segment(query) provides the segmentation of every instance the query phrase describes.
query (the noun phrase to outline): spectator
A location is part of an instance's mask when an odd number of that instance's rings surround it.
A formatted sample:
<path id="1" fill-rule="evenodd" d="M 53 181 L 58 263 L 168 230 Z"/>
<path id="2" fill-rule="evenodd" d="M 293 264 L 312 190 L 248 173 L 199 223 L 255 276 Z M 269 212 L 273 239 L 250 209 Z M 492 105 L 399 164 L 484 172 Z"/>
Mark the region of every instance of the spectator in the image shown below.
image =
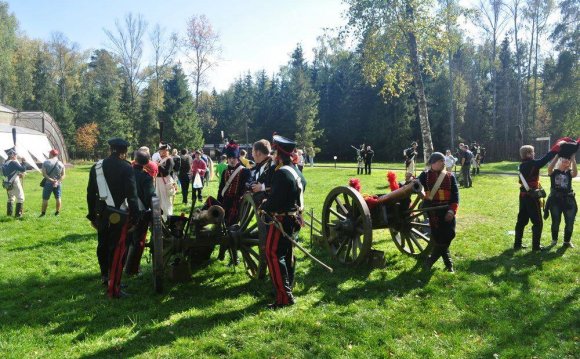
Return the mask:
<path id="1" fill-rule="evenodd" d="M 300 149 L 297 150 L 298 161 L 297 166 L 300 172 L 302 172 L 305 164 L 304 155 L 303 151 Z"/>
<path id="2" fill-rule="evenodd" d="M 219 182 L 223 173 L 227 168 L 227 157 L 225 154 L 221 156 L 219 162 L 216 167 L 216 176 Z"/>
<path id="3" fill-rule="evenodd" d="M 311 167 L 313 167 L 314 163 L 314 158 L 316 154 L 316 152 L 313 146 L 311 146 L 307 148 L 307 152 L 309 160 L 310 166 Z"/>
<path id="4" fill-rule="evenodd" d="M 202 201 L 202 192 L 205 175 L 207 170 L 207 166 L 205 162 L 201 158 L 202 153 L 199 149 L 195 153 L 195 158 L 192 163 L 191 170 L 191 177 L 193 185 L 192 202 L 195 203 L 196 199 L 196 192 L 197 194 L 197 200 Z"/>
<path id="5" fill-rule="evenodd" d="M 371 146 L 367 146 L 366 150 L 364 154 L 365 172 L 365 174 L 371 174 L 372 160 L 374 156 L 374 152 L 371 148 Z"/>
<path id="6" fill-rule="evenodd" d="M 457 157 L 456 159 L 451 153 L 451 150 L 447 149 L 449 150 L 446 150 L 445 159 L 445 167 L 448 172 L 450 172 L 452 171 L 454 166 L 457 161 Z"/>
<path id="7" fill-rule="evenodd" d="M 181 165 L 179 169 L 178 176 L 179 181 L 181 186 L 182 196 L 182 204 L 188 204 L 188 198 L 190 182 L 190 170 L 192 165 L 193 159 L 188 153 L 187 149 L 183 149 L 179 152 L 181 153 L 180 159 Z"/>
<path id="8" fill-rule="evenodd" d="M 65 166 L 58 158 L 59 151 L 53 148 L 49 154 L 49 158 L 43 163 L 42 170 L 42 174 L 45 182 L 44 182 L 42 198 L 43 198 L 42 207 L 40 217 L 45 216 L 48 205 L 48 201 L 51 194 L 54 194 L 56 203 L 55 216 L 60 215 L 61 205 L 61 183 L 65 176 Z"/>
<path id="9" fill-rule="evenodd" d="M 462 149 L 461 170 L 465 188 L 469 188 L 472 187 L 472 182 L 471 173 L 470 169 L 473 158 L 473 153 L 469 149 L 468 145 L 463 145 L 461 149 Z"/>

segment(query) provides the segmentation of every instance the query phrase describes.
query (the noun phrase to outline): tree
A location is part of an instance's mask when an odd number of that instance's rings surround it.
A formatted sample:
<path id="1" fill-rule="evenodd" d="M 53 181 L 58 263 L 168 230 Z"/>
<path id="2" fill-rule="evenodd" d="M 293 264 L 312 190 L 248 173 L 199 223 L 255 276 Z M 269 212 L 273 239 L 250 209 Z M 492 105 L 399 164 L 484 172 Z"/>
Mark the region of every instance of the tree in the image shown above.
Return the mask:
<path id="1" fill-rule="evenodd" d="M 215 30 L 205 15 L 193 15 L 187 22 L 187 36 L 184 42 L 186 53 L 188 60 L 193 67 L 192 73 L 195 89 L 194 93 L 195 97 L 195 106 L 197 110 L 199 102 L 200 87 L 205 84 L 207 72 L 218 64 L 220 52 L 219 39 L 219 35 Z"/>
<path id="2" fill-rule="evenodd" d="M 8 89 L 10 86 L 10 77 L 13 72 L 13 68 L 11 60 L 11 53 L 16 49 L 16 32 L 18 29 L 18 23 L 16 17 L 8 11 L 8 5 L 5 1 L 0 1 L 0 102 L 5 103 L 8 95 Z"/>
<path id="3" fill-rule="evenodd" d="M 504 7 L 503 0 L 486 0 L 487 2 L 480 0 L 479 9 L 481 17 L 478 17 L 481 26 L 488 35 L 491 42 L 490 64 L 491 68 L 491 76 L 493 97 L 492 100 L 492 127 L 495 131 L 497 119 L 497 67 L 496 63 L 497 53 L 497 44 L 507 21 L 503 7 Z"/>
<path id="4" fill-rule="evenodd" d="M 163 103 L 162 92 L 162 82 L 172 62 L 178 48 L 178 37 L 176 33 L 173 33 L 168 36 L 165 35 L 165 30 L 161 28 L 159 24 L 157 24 L 149 35 L 151 44 L 153 48 L 153 65 L 155 104 L 155 109 L 159 112 L 162 108 Z"/>
<path id="5" fill-rule="evenodd" d="M 425 157 L 426 161 L 433 150 L 425 90 L 422 75 L 423 71 L 429 73 L 432 69 L 431 65 L 439 59 L 431 49 L 441 49 L 446 40 L 437 37 L 439 26 L 438 17 L 433 13 L 434 1 L 430 0 L 396 0 L 387 2 L 379 0 L 347 0 L 349 7 L 348 14 L 350 27 L 355 29 L 357 33 L 362 39 L 361 50 L 363 54 L 363 72 L 367 80 L 373 85 L 381 86 L 382 93 L 388 97 L 395 97 L 405 92 L 408 86 L 413 82 Z"/>
<path id="6" fill-rule="evenodd" d="M 95 157 L 95 150 L 98 140 L 99 131 L 96 123 L 92 122 L 84 125 L 78 128 L 76 132 L 75 138 L 77 153 L 82 156 L 89 156 L 89 158 Z"/>
<path id="7" fill-rule="evenodd" d="M 164 101 L 164 109 L 161 115 L 163 122 L 164 139 L 170 142 L 177 148 L 200 148 L 203 144 L 203 137 L 193 105 L 193 100 L 187 86 L 187 79 L 180 66 L 176 65 L 172 69 L 173 76 L 168 80 L 164 81 L 164 90 L 165 94 Z"/>
<path id="8" fill-rule="evenodd" d="M 145 33 L 147 25 L 141 14 L 134 16 L 131 12 L 124 18 L 124 24 L 117 20 L 115 22 L 115 32 L 103 29 L 110 42 L 110 49 L 114 53 L 120 64 L 125 80 L 125 101 L 127 104 L 124 113 L 133 127 L 131 137 L 135 139 L 141 125 L 139 119 L 139 109 L 137 101 L 139 97 L 140 85 L 144 79 L 144 74 L 141 70 L 143 49 L 143 37 Z"/>
<path id="9" fill-rule="evenodd" d="M 318 129 L 318 105 L 319 97 L 312 87 L 307 64 L 303 56 L 302 46 L 298 44 L 292 55 L 290 63 L 290 92 L 291 96 L 290 101 L 291 115 L 295 124 L 295 140 L 299 148 L 305 148 L 314 147 L 314 143 L 322 134 L 322 130 Z"/>
<path id="10" fill-rule="evenodd" d="M 512 0 L 511 4 L 506 2 L 506 6 L 511 14 L 513 22 L 513 26 L 512 30 L 515 48 L 515 57 L 516 61 L 515 65 L 517 73 L 516 83 L 517 99 L 517 127 L 519 130 L 520 146 L 523 145 L 524 121 L 524 110 L 522 89 L 523 79 L 522 69 L 523 65 L 522 60 L 522 54 L 523 50 L 520 42 L 519 31 L 521 27 L 521 21 L 520 14 L 522 0 Z"/>

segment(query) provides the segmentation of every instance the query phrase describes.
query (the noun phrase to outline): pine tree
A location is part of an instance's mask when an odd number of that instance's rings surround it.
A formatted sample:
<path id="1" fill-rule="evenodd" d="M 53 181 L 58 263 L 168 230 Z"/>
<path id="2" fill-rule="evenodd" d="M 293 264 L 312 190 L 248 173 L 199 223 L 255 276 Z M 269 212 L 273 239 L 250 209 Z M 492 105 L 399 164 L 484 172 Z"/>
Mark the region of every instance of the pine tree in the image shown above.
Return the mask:
<path id="1" fill-rule="evenodd" d="M 194 106 L 194 100 L 187 86 L 187 79 L 183 71 L 179 65 L 175 65 L 172 70 L 173 76 L 168 80 L 164 81 L 164 109 L 161 115 L 163 123 L 163 140 L 170 143 L 176 148 L 198 148 L 202 146 L 204 141 L 202 132 L 200 127 L 198 121 Z"/>

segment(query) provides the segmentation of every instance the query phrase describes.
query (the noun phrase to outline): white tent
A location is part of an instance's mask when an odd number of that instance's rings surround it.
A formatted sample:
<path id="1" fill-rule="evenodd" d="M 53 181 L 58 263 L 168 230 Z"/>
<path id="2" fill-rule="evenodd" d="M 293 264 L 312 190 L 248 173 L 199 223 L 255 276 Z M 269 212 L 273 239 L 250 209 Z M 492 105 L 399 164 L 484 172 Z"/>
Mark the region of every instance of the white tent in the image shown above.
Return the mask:
<path id="1" fill-rule="evenodd" d="M 42 163 L 46 160 L 51 149 L 50 143 L 46 135 L 37 131 L 20 127 L 16 127 L 16 150 L 17 154 L 25 159 L 27 163 L 37 170 L 36 162 Z M 4 150 L 14 147 L 13 146 L 12 130 L 13 126 L 0 124 L 0 155 L 5 159 L 7 158 Z"/>

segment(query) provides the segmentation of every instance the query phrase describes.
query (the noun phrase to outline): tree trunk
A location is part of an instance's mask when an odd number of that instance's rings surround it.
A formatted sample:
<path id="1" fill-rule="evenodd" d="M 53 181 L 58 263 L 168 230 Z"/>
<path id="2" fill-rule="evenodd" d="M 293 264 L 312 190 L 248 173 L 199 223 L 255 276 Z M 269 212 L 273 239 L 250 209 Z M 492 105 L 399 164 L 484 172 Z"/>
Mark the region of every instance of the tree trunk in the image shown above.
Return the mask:
<path id="1" fill-rule="evenodd" d="M 522 87 L 521 58 L 518 35 L 518 24 L 517 3 L 514 9 L 514 37 L 516 56 L 517 79 L 516 83 L 517 87 L 517 93 L 518 99 L 517 108 L 518 122 L 520 134 L 520 146 L 524 145 L 523 144 L 523 138 L 522 134 L 524 125 L 523 112 Z"/>
<path id="2" fill-rule="evenodd" d="M 453 74 L 452 59 L 452 55 L 451 51 L 448 51 L 449 67 L 449 76 L 450 82 L 449 86 L 450 96 L 450 148 L 452 151 L 455 147 L 454 146 L 455 127 L 454 129 L 455 123 L 455 111 L 454 88 L 454 81 Z"/>
<path id="3" fill-rule="evenodd" d="M 416 99 L 423 142 L 423 148 L 425 164 L 427 163 L 429 157 L 433 151 L 433 147 L 428 116 L 427 105 L 422 77 L 420 68 L 416 37 L 414 33 L 410 32 L 408 34 L 408 41 L 412 66 Z"/>

